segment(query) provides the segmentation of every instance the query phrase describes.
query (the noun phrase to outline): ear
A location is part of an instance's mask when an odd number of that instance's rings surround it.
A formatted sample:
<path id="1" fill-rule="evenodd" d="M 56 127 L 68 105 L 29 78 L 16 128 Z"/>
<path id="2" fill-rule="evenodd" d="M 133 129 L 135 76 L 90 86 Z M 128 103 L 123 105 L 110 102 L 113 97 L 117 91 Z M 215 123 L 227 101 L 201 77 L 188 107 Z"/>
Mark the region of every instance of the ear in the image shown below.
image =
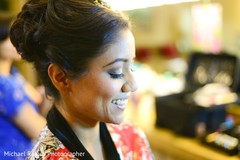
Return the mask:
<path id="1" fill-rule="evenodd" d="M 64 92 L 68 91 L 69 87 L 68 81 L 68 77 L 67 76 L 58 65 L 54 64 L 50 64 L 48 68 L 48 74 L 53 84 L 60 92 Z"/>

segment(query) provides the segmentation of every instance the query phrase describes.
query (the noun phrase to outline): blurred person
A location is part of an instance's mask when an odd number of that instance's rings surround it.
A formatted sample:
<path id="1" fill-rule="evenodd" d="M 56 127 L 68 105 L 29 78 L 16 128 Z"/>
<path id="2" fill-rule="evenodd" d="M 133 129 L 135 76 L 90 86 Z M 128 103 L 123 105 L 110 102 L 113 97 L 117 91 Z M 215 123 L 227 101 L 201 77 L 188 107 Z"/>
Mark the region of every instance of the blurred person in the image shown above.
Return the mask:
<path id="1" fill-rule="evenodd" d="M 54 103 L 47 116 L 47 125 L 43 130 L 37 143 L 27 159 L 95 159 L 99 160 L 104 159 L 116 160 L 120 159 L 139 160 L 149 160 L 154 159 L 147 139 L 142 130 L 131 124 L 123 123 L 124 115 L 130 93 L 135 91 L 137 87 L 132 71 L 132 66 L 135 55 L 135 44 L 130 23 L 127 17 L 120 12 L 112 10 L 105 2 L 98 0 L 29 0 L 23 7 L 11 29 L 11 40 L 23 58 L 34 63 L 35 67 L 48 95 L 54 98 Z"/>
<path id="2" fill-rule="evenodd" d="M 40 132 L 46 123 L 46 119 L 39 114 L 37 104 L 40 104 L 42 101 L 42 97 L 34 87 L 27 82 L 17 69 L 17 68 L 12 65 L 15 60 L 19 60 L 20 56 L 17 52 L 15 48 L 12 44 L 9 38 L 9 33 L 10 25 L 12 21 L 12 17 L 1 17 L 0 20 L 0 137 L 1 141 L 0 146 L 0 159 L 25 159 L 28 153 L 33 147 L 33 140 L 38 138 Z"/>

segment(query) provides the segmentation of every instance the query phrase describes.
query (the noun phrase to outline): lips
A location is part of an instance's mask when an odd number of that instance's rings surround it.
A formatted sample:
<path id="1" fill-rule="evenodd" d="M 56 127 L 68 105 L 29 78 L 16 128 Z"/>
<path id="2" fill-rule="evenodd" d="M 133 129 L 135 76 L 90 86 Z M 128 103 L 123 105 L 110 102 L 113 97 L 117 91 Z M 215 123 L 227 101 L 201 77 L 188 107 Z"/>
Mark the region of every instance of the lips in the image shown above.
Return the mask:
<path id="1" fill-rule="evenodd" d="M 112 100 L 112 103 L 116 105 L 119 109 L 124 110 L 126 107 L 127 102 L 128 104 L 128 99 L 114 99 L 116 100 Z"/>

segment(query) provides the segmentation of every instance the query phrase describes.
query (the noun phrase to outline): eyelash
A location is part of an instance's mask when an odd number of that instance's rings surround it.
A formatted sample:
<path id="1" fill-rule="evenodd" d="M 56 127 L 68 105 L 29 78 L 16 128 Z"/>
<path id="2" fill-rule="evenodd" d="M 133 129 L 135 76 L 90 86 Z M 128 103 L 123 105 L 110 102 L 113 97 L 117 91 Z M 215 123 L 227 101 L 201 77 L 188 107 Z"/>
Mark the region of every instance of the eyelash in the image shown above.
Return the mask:
<path id="1" fill-rule="evenodd" d="M 113 73 L 109 73 L 110 77 L 114 79 L 122 79 L 125 75 L 123 73 L 119 74 Z M 136 70 L 135 64 L 134 66 L 133 64 L 130 68 L 131 73 L 132 72 L 135 72 Z"/>
<path id="2" fill-rule="evenodd" d="M 124 77 L 124 74 L 117 74 L 109 73 L 110 77 L 114 79 L 120 79 Z"/>

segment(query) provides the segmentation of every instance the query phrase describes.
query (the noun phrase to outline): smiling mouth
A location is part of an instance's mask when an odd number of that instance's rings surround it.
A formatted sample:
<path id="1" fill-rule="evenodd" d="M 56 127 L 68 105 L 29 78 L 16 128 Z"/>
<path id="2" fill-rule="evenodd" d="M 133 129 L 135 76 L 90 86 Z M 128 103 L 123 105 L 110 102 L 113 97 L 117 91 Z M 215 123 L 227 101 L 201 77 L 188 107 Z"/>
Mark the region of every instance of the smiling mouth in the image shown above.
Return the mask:
<path id="1" fill-rule="evenodd" d="M 112 100 L 112 103 L 118 105 L 122 106 L 127 104 L 128 103 L 128 99 L 115 99 L 117 100 Z"/>

